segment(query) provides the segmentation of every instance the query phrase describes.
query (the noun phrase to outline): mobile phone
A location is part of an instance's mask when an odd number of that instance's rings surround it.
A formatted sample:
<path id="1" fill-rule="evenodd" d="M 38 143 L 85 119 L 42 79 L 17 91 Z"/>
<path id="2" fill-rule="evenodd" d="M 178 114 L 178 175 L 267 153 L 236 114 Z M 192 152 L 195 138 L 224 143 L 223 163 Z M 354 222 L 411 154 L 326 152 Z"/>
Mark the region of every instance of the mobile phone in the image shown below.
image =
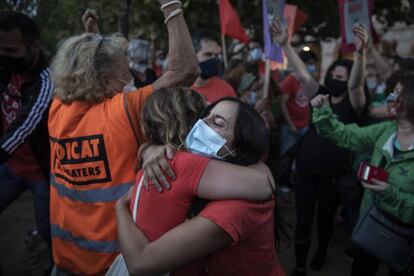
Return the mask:
<path id="1" fill-rule="evenodd" d="M 361 162 L 358 169 L 357 178 L 358 180 L 363 181 L 369 184 L 373 184 L 372 179 L 381 180 L 379 181 L 387 182 L 388 180 L 388 172 L 385 170 L 381 168 L 371 165 L 366 162 Z"/>

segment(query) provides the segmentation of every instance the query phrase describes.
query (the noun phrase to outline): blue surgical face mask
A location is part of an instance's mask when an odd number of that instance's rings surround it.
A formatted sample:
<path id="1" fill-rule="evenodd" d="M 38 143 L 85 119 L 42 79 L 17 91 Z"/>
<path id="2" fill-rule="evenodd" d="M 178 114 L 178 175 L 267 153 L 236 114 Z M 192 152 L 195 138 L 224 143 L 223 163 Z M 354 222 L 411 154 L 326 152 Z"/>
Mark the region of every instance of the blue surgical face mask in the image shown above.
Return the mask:
<path id="1" fill-rule="evenodd" d="M 398 93 L 394 91 L 394 92 L 391 93 L 387 96 L 386 101 L 386 102 L 391 103 L 396 101 L 398 97 Z"/>
<path id="2" fill-rule="evenodd" d="M 204 79 L 209 79 L 214 76 L 218 75 L 219 67 L 219 60 L 216 58 L 211 58 L 207 60 L 199 63 L 199 65 L 201 72 L 200 76 Z"/>
<path id="3" fill-rule="evenodd" d="M 308 64 L 307 63 L 306 68 L 309 74 L 314 74 L 316 71 L 316 65 L 314 64 Z"/>
<path id="4" fill-rule="evenodd" d="M 147 63 L 144 62 L 140 63 L 134 62 L 130 62 L 129 67 L 137 72 L 142 74 L 145 73 L 148 68 L 148 67 Z"/>
<path id="5" fill-rule="evenodd" d="M 249 56 L 252 61 L 258 61 L 262 60 L 263 52 L 260 48 L 256 48 L 252 49 L 249 53 Z"/>
<path id="6" fill-rule="evenodd" d="M 155 62 L 156 66 L 163 67 L 165 62 L 165 59 L 161 58 L 157 58 Z"/>
<path id="7" fill-rule="evenodd" d="M 377 81 L 374 79 L 367 79 L 366 81 L 367 87 L 369 90 L 374 91 L 374 90 L 377 86 Z"/>
<path id="8" fill-rule="evenodd" d="M 252 106 L 254 106 L 256 104 L 257 100 L 257 93 L 256 91 L 252 91 L 249 96 L 247 100 L 248 104 Z"/>
<path id="9" fill-rule="evenodd" d="M 192 153 L 202 155 L 208 157 L 212 157 L 222 159 L 229 155 L 235 156 L 233 151 L 232 151 L 225 145 L 227 141 L 223 138 L 211 128 L 202 120 L 200 118 L 193 127 L 190 132 L 186 138 L 186 149 Z M 218 151 L 224 147 L 228 153 L 222 156 L 218 156 Z"/>

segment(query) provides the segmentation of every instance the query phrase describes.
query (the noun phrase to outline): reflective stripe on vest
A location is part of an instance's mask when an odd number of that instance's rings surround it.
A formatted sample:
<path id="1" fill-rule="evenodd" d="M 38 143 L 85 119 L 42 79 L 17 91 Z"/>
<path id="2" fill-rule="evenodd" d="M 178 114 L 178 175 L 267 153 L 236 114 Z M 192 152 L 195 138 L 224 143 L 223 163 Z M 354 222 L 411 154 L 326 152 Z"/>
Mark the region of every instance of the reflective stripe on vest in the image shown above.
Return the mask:
<path id="1" fill-rule="evenodd" d="M 115 186 L 106 188 L 100 188 L 85 190 L 77 190 L 71 189 L 62 184 L 57 182 L 55 177 L 52 173 L 50 176 L 50 181 L 51 185 L 57 189 L 59 196 L 68 198 L 74 201 L 77 201 L 85 203 L 89 203 L 110 202 L 116 201 L 129 191 L 129 189 L 133 186 L 134 182 L 129 182 Z"/>
<path id="2" fill-rule="evenodd" d="M 114 253 L 120 251 L 119 244 L 115 241 L 98 241 L 88 240 L 81 237 L 77 237 L 73 235 L 70 231 L 62 229 L 57 225 L 51 223 L 51 231 L 52 237 L 60 238 L 60 239 L 72 242 L 78 246 L 85 249 L 102 253 Z"/>
<path id="3" fill-rule="evenodd" d="M 119 247 L 117 239 L 115 204 L 118 199 L 128 192 L 135 179 L 136 154 L 138 146 L 125 109 L 124 98 L 127 94 L 119 93 L 111 98 L 96 104 L 92 104 L 76 101 L 69 104 L 64 104 L 58 99 L 53 100 L 50 108 L 48 121 L 51 153 L 51 171 L 50 212 L 53 258 L 56 266 L 77 275 L 103 275 L 119 253 Z M 137 91 L 131 100 L 136 104 L 133 115 L 139 128 L 138 111 L 151 91 L 152 87 L 147 91 Z"/>

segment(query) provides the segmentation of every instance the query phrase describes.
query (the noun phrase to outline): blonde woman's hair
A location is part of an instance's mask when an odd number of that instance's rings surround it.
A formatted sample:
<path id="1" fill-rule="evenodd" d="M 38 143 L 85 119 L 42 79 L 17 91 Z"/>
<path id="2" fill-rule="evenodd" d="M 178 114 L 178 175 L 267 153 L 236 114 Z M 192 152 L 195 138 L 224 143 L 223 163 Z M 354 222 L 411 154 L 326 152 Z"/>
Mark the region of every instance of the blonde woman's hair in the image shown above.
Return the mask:
<path id="1" fill-rule="evenodd" d="M 203 98 L 199 93 L 188 88 L 178 87 L 174 88 L 162 88 L 153 93 L 147 100 L 143 108 L 142 115 L 144 131 L 149 142 L 153 144 L 163 144 L 178 149 L 183 145 L 186 137 L 192 127 L 202 115 L 205 107 L 205 102 Z"/>
<path id="2" fill-rule="evenodd" d="M 59 49 L 53 61 L 51 66 L 55 91 L 55 96 L 65 103 L 70 103 L 74 101 L 81 101 L 89 103 L 97 103 L 102 101 L 115 95 L 119 91 L 108 91 L 104 86 L 101 79 L 104 74 L 110 74 L 115 71 L 114 64 L 120 55 L 126 55 L 127 46 L 127 42 L 125 38 L 117 34 L 108 37 L 104 37 L 99 34 L 85 33 L 80 35 L 74 36 L 66 40 Z"/>

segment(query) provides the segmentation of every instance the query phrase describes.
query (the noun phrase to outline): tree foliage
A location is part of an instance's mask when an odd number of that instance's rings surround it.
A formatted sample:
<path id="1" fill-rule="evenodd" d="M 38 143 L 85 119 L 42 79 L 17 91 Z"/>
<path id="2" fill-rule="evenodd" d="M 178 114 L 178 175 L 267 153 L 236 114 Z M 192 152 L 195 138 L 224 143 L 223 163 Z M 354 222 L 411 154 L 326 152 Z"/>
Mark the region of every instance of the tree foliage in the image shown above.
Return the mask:
<path id="1" fill-rule="evenodd" d="M 101 17 L 101 29 L 105 34 L 118 31 L 118 20 L 121 2 L 126 0 L 2 0 L 0 4 L 0 10 L 11 9 L 25 12 L 33 17 L 38 24 L 42 32 L 42 39 L 48 49 L 52 51 L 56 51 L 56 45 L 63 39 L 83 31 L 81 16 L 86 8 L 98 9 Z M 157 46 L 165 46 L 167 34 L 163 21 L 164 19 L 157 0 L 131 0 L 129 10 L 128 26 L 130 38 L 137 36 L 154 39 Z M 287 0 L 286 3 L 295 4 L 310 15 L 307 21 L 300 32 L 302 35 L 309 34 L 322 38 L 331 36 L 335 37 L 339 36 L 339 19 L 337 1 L 333 0 L 320 0 L 316 1 L 302 0 Z M 195 33 L 198 31 L 214 33 L 218 36 L 219 29 L 218 0 L 183 0 L 185 15 L 191 32 Z M 413 0 L 375 0 L 375 15 L 388 26 L 392 26 L 397 21 L 404 21 L 408 23 L 412 20 L 412 10 L 410 17 L 409 3 L 413 4 Z M 262 18 L 261 13 L 261 0 L 231 0 L 232 4 L 237 10 L 244 26 L 248 29 L 254 38 L 261 39 Z"/>

